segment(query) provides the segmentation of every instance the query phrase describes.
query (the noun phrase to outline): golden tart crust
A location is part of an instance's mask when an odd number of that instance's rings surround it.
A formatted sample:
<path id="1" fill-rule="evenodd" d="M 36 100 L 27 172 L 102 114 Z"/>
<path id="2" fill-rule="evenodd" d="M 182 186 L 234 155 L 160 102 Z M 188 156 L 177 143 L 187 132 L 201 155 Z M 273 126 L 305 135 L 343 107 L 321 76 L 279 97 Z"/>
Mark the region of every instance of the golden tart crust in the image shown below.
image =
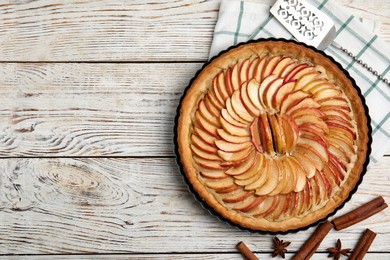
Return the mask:
<path id="1" fill-rule="evenodd" d="M 308 226 L 326 217 L 346 200 L 360 179 L 368 155 L 368 122 L 362 101 L 351 81 L 337 65 L 319 52 L 295 43 L 286 41 L 269 40 L 243 44 L 220 55 L 204 67 L 189 86 L 181 103 L 177 125 L 177 141 L 179 157 L 186 177 L 197 194 L 222 217 L 243 227 L 255 230 L 278 232 L 293 230 Z"/>

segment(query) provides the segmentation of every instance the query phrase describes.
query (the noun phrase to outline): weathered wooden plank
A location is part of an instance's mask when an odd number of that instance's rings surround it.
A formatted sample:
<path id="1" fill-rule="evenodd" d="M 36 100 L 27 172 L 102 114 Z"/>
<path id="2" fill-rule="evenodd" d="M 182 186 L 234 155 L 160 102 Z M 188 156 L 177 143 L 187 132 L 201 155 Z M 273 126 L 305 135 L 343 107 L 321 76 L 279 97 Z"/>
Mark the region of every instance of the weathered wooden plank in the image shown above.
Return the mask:
<path id="1" fill-rule="evenodd" d="M 178 172 L 174 159 L 130 159 L 86 158 L 82 159 L 62 158 L 52 159 L 14 158 L 0 160 L 0 254 L 24 254 L 147 253 L 212 253 L 235 252 L 235 245 L 242 240 L 257 253 L 268 252 L 272 247 L 272 235 L 252 233 L 232 227 L 209 214 L 191 195 Z M 354 247 L 362 231 L 368 227 L 379 234 L 372 247 L 371 252 L 389 252 L 390 211 L 386 209 L 369 219 L 343 231 L 333 231 L 328 235 L 319 249 L 322 253 L 340 237 L 345 247 Z M 338 214 L 342 214 L 381 194 L 389 202 L 390 194 L 387 170 L 390 166 L 390 157 L 386 157 L 380 167 L 376 166 L 367 173 L 358 191 Z M 281 239 L 293 241 L 289 250 L 294 253 L 315 229 L 311 229 L 293 234 L 280 235 Z"/>
<path id="2" fill-rule="evenodd" d="M 214 28 L 217 17 L 220 0 L 207 1 L 195 0 L 187 0 L 181 1 L 167 0 L 151 2 L 147 0 L 133 1 L 108 0 L 88 1 L 51 1 L 47 0 L 31 1 L 1 1 L 0 6 L 0 61 L 101 61 L 170 60 L 174 61 L 179 60 L 206 60 L 211 42 Z M 351 12 L 366 18 L 378 20 L 377 30 L 387 42 L 390 42 L 389 13 L 381 1 L 374 1 L 356 0 L 352 1 L 338 0 L 343 5 L 347 6 Z M 265 0 L 261 2 L 271 4 L 272 0 Z"/>
<path id="3" fill-rule="evenodd" d="M 193 254 L 189 253 L 181 254 L 166 254 L 132 254 L 90 255 L 42 255 L 36 256 L 32 255 L 26 256 L 8 256 L 5 258 L 10 260 L 23 259 L 39 260 L 54 259 L 81 259 L 85 260 L 92 259 L 114 259 L 118 260 L 131 259 L 141 259 L 145 260 L 154 259 L 195 259 L 193 260 L 201 259 L 236 260 L 234 259 L 241 260 L 244 258 L 238 253 L 219 253 L 209 254 L 205 253 Z M 366 254 L 366 259 L 384 260 L 388 260 L 388 255 L 381 253 L 370 253 L 370 252 Z M 271 257 L 271 253 L 254 253 L 260 259 L 276 259 Z M 313 259 L 332 259 L 327 257 L 328 253 L 322 252 L 320 253 L 316 253 L 313 257 Z M 291 253 L 286 253 L 286 259 L 289 259 L 294 255 Z M 1 255 L 0 259 L 2 259 Z"/>
<path id="4" fill-rule="evenodd" d="M 17 156 L 137 156 L 173 156 L 173 133 L 174 119 L 181 95 L 195 73 L 202 65 L 201 63 L 125 64 L 52 64 L 0 63 L 0 157 Z"/>

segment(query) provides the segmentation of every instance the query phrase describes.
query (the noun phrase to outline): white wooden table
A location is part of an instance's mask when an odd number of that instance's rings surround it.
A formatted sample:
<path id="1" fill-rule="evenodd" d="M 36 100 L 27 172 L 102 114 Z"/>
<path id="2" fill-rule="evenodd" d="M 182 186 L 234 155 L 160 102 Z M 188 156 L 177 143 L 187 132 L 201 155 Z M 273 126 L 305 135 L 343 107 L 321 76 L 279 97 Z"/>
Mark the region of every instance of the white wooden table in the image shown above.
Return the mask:
<path id="1" fill-rule="evenodd" d="M 15 259 L 23 258 L 36 259 L 108 259 L 148 258 L 153 259 L 177 258 L 200 259 L 242 259 L 235 246 L 241 239 L 262 259 L 271 259 L 272 236 L 245 232 L 219 221 L 202 208 L 187 190 L 175 162 L 173 140 L 173 125 L 176 108 L 183 90 L 191 78 L 207 59 L 220 1 L 183 0 L 137 1 L 104 0 L 34 1 L 22 0 L 18 1 L 0 1 L 0 258 Z M 390 259 L 390 209 L 344 231 L 329 233 L 313 258 L 327 259 L 326 248 L 333 246 L 340 237 L 345 247 L 353 248 L 364 229 L 369 228 L 378 233 L 367 259 Z M 390 156 L 386 156 L 367 173 L 356 194 L 337 215 L 344 213 L 381 194 L 390 203 Z M 337 0 L 357 16 L 377 21 L 376 32 L 390 44 L 390 8 L 388 0 Z M 289 252 L 296 252 L 315 228 L 293 234 L 281 235 L 281 239 L 292 241 Z"/>

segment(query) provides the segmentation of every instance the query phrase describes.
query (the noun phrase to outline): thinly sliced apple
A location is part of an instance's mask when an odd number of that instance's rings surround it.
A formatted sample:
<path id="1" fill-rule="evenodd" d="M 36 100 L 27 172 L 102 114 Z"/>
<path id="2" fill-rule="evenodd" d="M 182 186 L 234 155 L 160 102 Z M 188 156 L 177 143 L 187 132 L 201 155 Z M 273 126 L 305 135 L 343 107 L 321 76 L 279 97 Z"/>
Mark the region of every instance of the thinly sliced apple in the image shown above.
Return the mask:
<path id="1" fill-rule="evenodd" d="M 215 145 L 214 141 L 216 140 L 216 137 L 203 130 L 199 127 L 195 126 L 194 129 L 194 133 L 201 139 L 208 144 L 214 147 Z"/>
<path id="2" fill-rule="evenodd" d="M 238 121 L 232 117 L 230 113 L 226 110 L 228 109 L 222 109 L 221 112 L 221 116 L 229 123 L 237 127 L 244 128 L 248 125 L 247 124 L 240 121 Z"/>
<path id="3" fill-rule="evenodd" d="M 263 217 L 269 220 L 274 219 L 274 214 L 281 202 L 281 200 L 280 202 L 281 196 L 277 195 L 272 197 L 274 198 L 272 205 L 268 210 L 261 214 L 257 214 L 255 215 L 256 217 L 265 216 Z"/>
<path id="4" fill-rule="evenodd" d="M 263 101 L 266 108 L 267 108 L 271 111 L 275 111 L 276 107 L 273 107 L 272 102 L 273 98 L 277 91 L 283 84 L 283 80 L 282 78 L 278 78 L 274 80 L 265 88 L 263 95 Z"/>
<path id="5" fill-rule="evenodd" d="M 223 194 L 223 198 L 222 200 L 227 203 L 234 203 L 241 202 L 248 198 L 249 196 L 253 195 L 253 192 L 247 192 L 241 189 L 237 189 L 229 193 Z"/>
<path id="6" fill-rule="evenodd" d="M 272 107 L 278 110 L 280 110 L 281 103 L 285 96 L 293 91 L 294 86 L 294 82 L 290 82 L 288 83 L 284 83 L 279 87 L 281 88 L 277 89 L 272 99 Z"/>
<path id="7" fill-rule="evenodd" d="M 342 161 L 344 165 L 348 165 L 346 164 L 350 163 L 350 155 L 349 155 L 343 150 L 337 147 L 336 147 L 332 144 L 330 144 L 328 149 L 330 153 L 337 157 L 338 158 Z"/>
<path id="8" fill-rule="evenodd" d="M 232 103 L 230 98 L 229 97 L 226 101 L 226 108 L 231 117 L 235 120 L 243 124 L 246 124 L 249 123 L 244 120 L 239 116 L 237 114 L 234 110 L 232 106 Z"/>
<path id="9" fill-rule="evenodd" d="M 314 93 L 310 90 L 312 89 L 318 85 L 328 84 L 329 83 L 326 79 L 322 78 L 317 78 L 307 83 L 306 84 L 305 86 L 301 87 L 301 90 L 306 91 L 312 93 Z"/>
<path id="10" fill-rule="evenodd" d="M 336 87 L 331 83 L 327 81 L 323 81 L 319 80 L 320 81 L 315 81 L 313 82 L 318 84 L 312 84 L 314 83 L 309 84 L 302 89 L 303 90 L 308 92 L 312 94 L 316 94 L 324 90 L 333 89 Z"/>
<path id="11" fill-rule="evenodd" d="M 249 141 L 244 143 L 239 144 L 235 143 L 231 143 L 221 139 L 222 140 L 216 140 L 215 143 L 218 148 L 223 151 L 228 152 L 238 152 L 248 148 L 248 147 L 252 146 L 252 142 Z"/>
<path id="12" fill-rule="evenodd" d="M 255 119 L 251 125 L 250 127 L 251 139 L 253 144 L 258 152 L 262 153 L 263 151 L 262 143 L 261 142 L 259 129 L 258 124 L 258 118 L 255 118 Z"/>
<path id="13" fill-rule="evenodd" d="M 313 194 L 313 189 L 309 180 L 308 179 L 305 188 L 306 192 L 305 190 L 306 200 L 305 198 L 306 206 L 306 210 L 310 210 L 312 208 L 314 199 Z"/>
<path id="14" fill-rule="evenodd" d="M 278 79 L 276 75 L 269 75 L 268 77 L 264 78 L 259 87 L 259 98 L 261 105 L 262 108 L 266 108 L 267 106 L 265 104 L 265 94 L 264 96 L 265 91 L 272 82 Z"/>
<path id="15" fill-rule="evenodd" d="M 278 76 L 283 78 L 287 78 L 286 77 L 294 68 L 298 66 L 295 62 L 292 62 L 288 64 L 281 72 Z M 286 80 L 285 81 L 286 83 Z"/>
<path id="16" fill-rule="evenodd" d="M 313 94 L 313 99 L 317 101 L 318 100 L 323 100 L 329 98 L 339 97 L 342 93 L 342 91 L 338 89 L 332 88 L 328 88 L 330 89 L 325 89 L 318 91 L 317 92 Z"/>
<path id="17" fill-rule="evenodd" d="M 214 106 L 214 105 L 211 101 L 209 97 L 206 95 L 203 100 L 204 103 L 207 109 L 214 117 L 218 117 L 220 114 L 220 110 L 218 110 L 218 108 Z"/>
<path id="18" fill-rule="evenodd" d="M 273 139 L 270 125 L 269 124 L 268 118 L 266 114 L 261 114 L 259 118 L 258 123 L 259 130 L 261 143 L 264 150 L 266 152 L 272 155 L 275 151 L 274 152 Z"/>
<path id="19" fill-rule="evenodd" d="M 345 139 L 338 136 L 333 135 L 329 135 L 328 137 L 329 143 L 338 148 L 339 149 L 343 150 L 346 154 L 351 155 L 355 154 L 355 148 L 350 142 Z"/>
<path id="20" fill-rule="evenodd" d="M 325 163 L 322 159 L 322 158 L 317 155 L 317 153 L 313 152 L 311 152 L 313 151 L 306 148 L 308 147 L 304 147 L 297 145 L 294 152 L 299 153 L 305 156 L 312 161 L 318 171 L 322 171 L 323 168 Z"/>
<path id="21" fill-rule="evenodd" d="M 289 81 L 297 80 L 304 76 L 305 75 L 309 73 L 313 73 L 311 72 L 315 71 L 313 66 L 306 65 L 308 66 L 304 68 L 302 68 L 302 69 L 298 71 L 293 75 L 289 78 Z"/>
<path id="22" fill-rule="evenodd" d="M 328 122 L 329 123 L 333 123 L 337 125 L 342 125 L 348 128 L 353 129 L 354 129 L 354 126 L 351 121 L 346 119 L 343 117 L 336 115 L 327 115 L 324 117 L 324 121 L 326 121 L 329 126 Z"/>
<path id="23" fill-rule="evenodd" d="M 250 80 L 254 78 L 255 76 L 255 71 L 258 66 L 259 62 L 260 62 L 260 58 L 258 57 L 255 58 L 251 61 L 249 66 L 248 69 L 247 79 Z"/>
<path id="24" fill-rule="evenodd" d="M 240 205 L 235 207 L 234 206 L 234 210 L 242 211 L 243 212 L 247 212 L 252 210 L 258 207 L 266 198 L 265 196 L 261 197 L 257 196 L 252 196 L 251 198 L 250 196 L 250 201 L 246 201 L 246 203 L 240 203 Z"/>
<path id="25" fill-rule="evenodd" d="M 252 167 L 246 171 L 239 175 L 234 176 L 236 180 L 236 184 L 240 186 L 244 186 L 249 184 L 253 182 L 257 175 L 262 173 L 268 166 L 263 154 L 258 154 L 257 152 L 256 157 L 257 157 Z M 269 173 L 265 171 L 264 173 L 268 174 Z"/>
<path id="26" fill-rule="evenodd" d="M 274 70 L 270 73 L 277 75 L 279 77 L 281 76 L 283 72 L 289 64 L 293 62 L 291 58 L 287 56 L 285 56 L 280 59 L 279 60 L 273 69 Z"/>
<path id="27" fill-rule="evenodd" d="M 244 182 L 248 184 L 245 184 L 244 190 L 255 190 L 260 187 L 264 185 L 268 180 L 268 179 L 270 176 L 268 172 L 265 171 L 270 168 L 266 167 L 262 169 L 259 169 L 259 172 L 254 176 L 257 176 L 250 179 L 251 181 L 252 182 L 248 183 L 249 181 L 249 179 L 248 179 Z M 269 165 L 269 162 L 267 161 L 266 160 L 265 165 Z M 236 183 L 237 185 L 237 180 Z M 243 182 L 245 181 L 241 181 Z"/>
<path id="28" fill-rule="evenodd" d="M 240 91 L 235 91 L 232 96 L 231 98 L 231 102 L 233 109 L 240 118 L 249 123 L 253 121 L 254 117 L 249 113 L 243 105 L 240 96 Z"/>
<path id="29" fill-rule="evenodd" d="M 217 137 L 217 127 L 214 125 L 210 123 L 197 111 L 195 114 L 195 119 L 198 125 L 204 130 L 213 136 Z"/>
<path id="30" fill-rule="evenodd" d="M 215 77 L 212 82 L 212 87 L 210 91 L 212 91 L 219 103 L 223 105 L 225 104 L 225 101 L 219 91 L 218 84 L 218 79 L 219 78 Z"/>
<path id="31" fill-rule="evenodd" d="M 250 133 L 249 129 L 245 128 L 238 127 L 227 122 L 223 117 L 218 117 L 219 121 L 223 129 L 228 133 L 234 136 L 247 137 L 251 136 L 250 135 Z"/>
<path id="32" fill-rule="evenodd" d="M 207 108 L 203 100 L 201 100 L 198 105 L 198 110 L 202 117 L 208 121 L 208 122 L 217 127 L 220 127 L 220 125 L 217 118 L 212 114 L 210 112 Z"/>
<path id="33" fill-rule="evenodd" d="M 284 166 L 280 160 L 278 159 L 274 159 L 274 162 L 276 166 L 278 169 L 279 174 L 278 175 L 278 183 L 276 187 L 267 195 L 270 196 L 274 196 L 279 194 L 285 189 L 288 184 L 289 181 L 288 176 L 289 174 L 285 172 L 285 170 Z"/>
<path id="34" fill-rule="evenodd" d="M 329 126 L 329 134 L 336 135 L 342 138 L 345 138 L 351 140 L 353 143 L 356 138 L 356 134 L 355 131 L 350 131 L 350 129 L 348 129 L 341 127 Z"/>
<path id="35" fill-rule="evenodd" d="M 303 206 L 304 202 L 303 192 L 298 192 L 296 193 L 295 194 L 295 199 L 292 212 L 291 213 L 292 217 L 293 216 L 299 215 Z"/>
<path id="36" fill-rule="evenodd" d="M 249 98 L 252 103 L 259 111 L 263 111 L 264 109 L 261 103 L 260 104 L 259 93 L 259 83 L 255 80 L 253 79 L 249 81 L 247 87 L 247 93 Z"/>
<path id="37" fill-rule="evenodd" d="M 295 111 L 299 111 L 305 108 L 319 108 L 320 106 L 320 104 L 312 99 L 313 98 L 305 98 L 302 100 L 294 106 L 292 106 L 288 107 L 285 113 L 290 115 Z"/>
<path id="38" fill-rule="evenodd" d="M 253 151 L 247 158 L 247 159 L 240 164 L 231 168 L 226 171 L 226 174 L 233 176 L 239 175 L 244 173 L 250 169 L 251 167 L 255 165 L 256 160 L 260 159 L 259 158 L 256 153 L 256 152 Z"/>
<path id="39" fill-rule="evenodd" d="M 227 152 L 220 150 L 217 152 L 220 157 L 226 162 L 235 162 L 243 160 L 247 157 L 249 156 L 249 155 L 253 150 L 254 149 L 253 146 L 250 146 L 238 152 Z"/>
<path id="40" fill-rule="evenodd" d="M 233 187 L 236 186 L 234 182 L 233 178 L 229 177 L 224 178 L 226 179 L 218 180 L 214 180 L 210 179 L 205 182 L 206 186 L 210 188 L 211 189 L 216 190 L 217 192 L 221 190 L 225 190 Z"/>
<path id="41" fill-rule="evenodd" d="M 248 136 L 236 136 L 231 134 L 227 132 L 222 128 L 223 129 L 217 129 L 217 132 L 219 136 L 220 137 L 224 140 L 229 142 L 232 143 L 238 143 L 236 144 L 247 142 L 251 140 L 252 139 Z M 215 138 L 214 140 L 213 138 L 213 146 L 214 144 Z"/>
<path id="42" fill-rule="evenodd" d="M 350 112 L 340 109 L 336 109 L 338 107 L 335 107 L 335 109 L 328 109 L 322 111 L 325 116 L 338 116 L 345 119 L 345 120 L 350 121 L 352 117 L 352 114 Z"/>
<path id="43" fill-rule="evenodd" d="M 291 117 L 287 116 L 282 116 L 281 118 L 282 128 L 283 130 L 286 147 L 286 153 L 288 153 L 292 151 L 295 147 L 298 138 L 299 132 L 298 126 L 295 123 Z"/>
<path id="44" fill-rule="evenodd" d="M 209 98 L 211 105 L 215 107 L 216 109 L 220 111 L 220 110 L 224 108 L 225 104 L 220 103 L 215 95 L 216 94 L 212 92 L 214 91 L 210 91 L 207 93 L 207 97 Z"/>
<path id="45" fill-rule="evenodd" d="M 302 107 L 302 108 L 298 110 L 290 111 L 289 115 L 293 118 L 297 118 L 302 116 L 309 115 L 319 118 L 326 116 L 326 115 L 324 112 L 317 108 L 313 107 Z"/>
<path id="46" fill-rule="evenodd" d="M 329 132 L 329 128 L 327 124 L 320 118 L 312 115 L 302 115 L 304 116 L 294 117 L 295 121 L 299 128 L 304 125 L 308 127 L 312 127 L 313 126 L 317 128 L 315 129 L 320 129 L 322 133 L 327 133 Z"/>
<path id="47" fill-rule="evenodd" d="M 304 169 L 305 173 L 307 178 L 312 178 L 315 174 L 317 170 L 317 169 L 312 160 L 300 153 L 294 153 L 294 155 L 293 155 L 299 162 Z"/>
<path id="48" fill-rule="evenodd" d="M 305 74 L 298 79 L 295 83 L 294 90 L 298 90 L 302 89 L 309 83 L 318 78 L 321 74 L 319 71 L 312 71 L 310 72 Z"/>
<path id="49" fill-rule="evenodd" d="M 269 164 L 268 171 L 268 177 L 266 181 L 263 185 L 256 189 L 256 195 L 260 196 L 269 194 L 271 192 L 275 189 L 278 183 L 279 177 L 279 171 L 276 164 L 272 161 L 274 160 L 268 160 L 268 166 Z"/>
<path id="50" fill-rule="evenodd" d="M 331 187 L 340 186 L 340 180 L 338 176 L 337 172 L 335 172 L 335 169 L 330 167 L 329 165 L 325 165 L 324 169 L 323 170 L 324 175 L 326 176 L 329 181 Z"/>
<path id="51" fill-rule="evenodd" d="M 202 167 L 206 169 L 213 170 L 222 170 L 226 169 L 225 167 L 221 166 L 221 162 L 223 161 L 212 161 L 201 158 L 195 155 L 193 155 L 193 160 L 194 158 L 195 163 Z"/>
<path id="52" fill-rule="evenodd" d="M 300 162 L 294 157 L 290 157 L 291 167 L 295 169 L 296 179 L 296 185 L 294 190 L 295 192 L 299 192 L 303 190 L 306 184 L 306 176 L 305 171 Z"/>
<path id="53" fill-rule="evenodd" d="M 257 217 L 261 216 L 274 205 L 274 197 L 272 197 L 266 196 L 264 200 L 254 209 L 250 212 L 251 214 L 252 215 Z"/>
<path id="54" fill-rule="evenodd" d="M 314 205 L 318 205 L 321 201 L 321 197 L 320 186 L 318 186 L 317 181 L 315 176 L 312 176 L 314 177 L 308 180 L 309 181 L 312 188 L 313 199 L 313 203 Z"/>
<path id="55" fill-rule="evenodd" d="M 258 82 L 262 82 L 264 77 L 263 76 L 263 71 L 264 67 L 268 60 L 268 55 L 266 55 L 261 57 L 259 62 L 256 68 L 254 73 L 254 77 Z"/>
<path id="56" fill-rule="evenodd" d="M 268 119 L 271 130 L 274 149 L 276 153 L 281 154 L 285 154 L 286 152 L 286 143 L 283 129 L 281 124 L 283 123 L 278 120 L 280 119 L 281 121 L 281 117 L 276 116 L 276 114 L 268 114 Z"/>
<path id="57" fill-rule="evenodd" d="M 240 84 L 239 73 L 239 66 L 236 62 L 236 64 L 234 64 L 231 70 L 230 79 L 231 85 L 233 89 L 233 92 L 240 88 L 241 82 Z"/>
<path id="58" fill-rule="evenodd" d="M 258 117 L 260 113 L 260 109 L 257 108 L 253 103 L 250 98 L 248 94 L 247 87 L 248 89 L 248 83 L 246 82 L 244 82 L 241 87 L 240 91 L 240 95 L 242 103 L 245 108 L 249 113 L 250 115 L 254 117 Z"/>
<path id="59" fill-rule="evenodd" d="M 240 83 L 246 82 L 248 79 L 248 71 L 250 63 L 250 58 L 246 59 L 242 62 L 240 67 L 239 69 L 239 73 Z"/>
<path id="60" fill-rule="evenodd" d="M 285 216 L 289 214 L 289 210 L 291 206 L 293 199 L 293 194 L 296 194 L 293 192 L 291 192 L 285 195 L 286 196 L 286 200 L 284 204 L 283 208 L 281 212 L 281 216 Z"/>
<path id="61" fill-rule="evenodd" d="M 283 99 L 282 99 L 280 107 L 280 114 L 284 115 L 288 108 L 294 106 L 304 99 L 310 96 L 309 95 L 307 92 L 306 92 L 299 90 L 287 94 Z"/>
<path id="62" fill-rule="evenodd" d="M 233 86 L 232 85 L 231 80 L 232 68 L 230 67 L 226 70 L 225 75 L 225 84 L 227 92 L 229 97 L 233 94 L 234 90 Z"/>
<path id="63" fill-rule="evenodd" d="M 330 198 L 332 192 L 332 188 L 329 180 L 325 174 L 324 175 L 323 171 L 319 171 L 318 173 L 320 177 L 321 177 L 323 181 L 325 186 L 326 196 L 328 198 Z"/>
<path id="64" fill-rule="evenodd" d="M 222 72 L 218 74 L 217 79 L 217 87 L 220 94 L 223 100 L 224 105 L 226 101 L 226 100 L 229 96 L 227 88 L 225 82 L 225 76 L 224 72 Z"/>
<path id="65" fill-rule="evenodd" d="M 201 176 L 205 178 L 212 179 L 213 179 L 217 180 L 226 178 L 225 170 L 201 170 L 200 173 Z"/>
<path id="66" fill-rule="evenodd" d="M 213 145 L 211 145 L 207 143 L 203 140 L 197 135 L 196 134 L 192 134 L 191 137 L 191 142 L 200 149 L 208 153 L 215 154 L 217 154 L 217 148 Z"/>
<path id="67" fill-rule="evenodd" d="M 192 144 L 191 143 L 191 148 L 192 152 L 201 158 L 212 161 L 219 161 L 221 160 L 219 156 L 215 154 L 209 153 L 206 152 L 201 149 L 200 149 L 196 146 Z"/>
<path id="68" fill-rule="evenodd" d="M 317 100 L 317 102 L 321 103 L 321 106 L 332 106 L 336 107 L 345 111 L 350 111 L 350 108 L 348 103 L 344 98 L 340 97 L 335 97 L 333 98 L 329 98 L 325 99 Z"/>
<path id="69" fill-rule="evenodd" d="M 300 136 L 298 139 L 297 145 L 300 146 L 307 148 L 311 151 L 317 154 L 324 162 L 328 162 L 329 161 L 328 152 L 326 145 L 318 140 L 314 140 L 310 139 Z"/>
<path id="70" fill-rule="evenodd" d="M 263 78 L 264 78 L 270 75 L 273 71 L 275 67 L 281 58 L 280 56 L 274 56 L 269 58 L 267 64 L 265 66 L 262 74 Z"/>
<path id="71" fill-rule="evenodd" d="M 295 169 L 293 164 L 291 161 L 291 157 L 289 156 L 281 160 L 287 180 L 288 180 L 285 187 L 280 193 L 282 194 L 286 194 L 291 193 L 295 189 L 297 182 L 297 178 L 296 169 Z"/>
<path id="72" fill-rule="evenodd" d="M 302 63 L 304 64 L 300 64 L 296 66 L 290 71 L 285 76 L 285 82 L 295 81 L 294 80 L 294 78 L 296 74 L 300 72 L 300 71 L 308 68 L 309 66 L 309 65 Z"/>

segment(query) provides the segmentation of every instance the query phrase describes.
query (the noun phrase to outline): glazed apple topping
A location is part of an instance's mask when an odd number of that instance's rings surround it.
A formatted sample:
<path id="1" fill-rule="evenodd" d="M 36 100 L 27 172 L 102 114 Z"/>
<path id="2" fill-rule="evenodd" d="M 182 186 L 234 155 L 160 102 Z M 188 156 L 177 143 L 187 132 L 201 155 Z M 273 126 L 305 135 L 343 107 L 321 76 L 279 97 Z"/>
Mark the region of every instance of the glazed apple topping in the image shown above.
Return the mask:
<path id="1" fill-rule="evenodd" d="M 343 185 L 356 158 L 356 145 L 357 135 L 356 126 L 350 104 L 341 88 L 327 78 L 323 68 L 300 62 L 290 57 L 265 55 L 242 60 L 216 75 L 209 89 L 199 102 L 193 118 L 194 124 L 191 139 L 194 165 L 199 172 L 199 177 L 220 202 L 229 208 L 253 217 L 280 220 L 293 216 L 304 216 L 308 210 L 322 207 L 331 196 Z"/>

